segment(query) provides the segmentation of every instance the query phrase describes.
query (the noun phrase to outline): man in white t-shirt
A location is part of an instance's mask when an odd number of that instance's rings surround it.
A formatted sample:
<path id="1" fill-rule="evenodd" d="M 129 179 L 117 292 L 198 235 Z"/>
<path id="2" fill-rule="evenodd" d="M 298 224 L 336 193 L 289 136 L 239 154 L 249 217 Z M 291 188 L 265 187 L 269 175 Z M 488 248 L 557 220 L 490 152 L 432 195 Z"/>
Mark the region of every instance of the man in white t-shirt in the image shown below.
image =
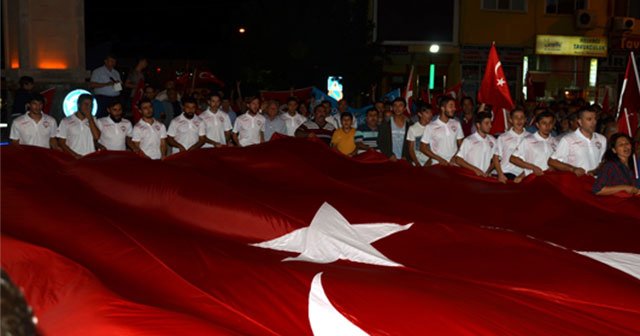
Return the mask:
<path id="1" fill-rule="evenodd" d="M 65 152 L 69 153 L 76 158 L 79 158 L 95 151 L 95 143 L 100 137 L 101 133 L 96 124 L 96 119 L 92 116 L 93 102 L 93 96 L 89 94 L 83 94 L 79 96 L 77 101 L 78 111 L 72 115 L 61 120 L 60 125 L 57 131 L 57 136 L 60 148 Z"/>
<path id="2" fill-rule="evenodd" d="M 36 146 L 46 148 L 59 149 L 55 138 L 57 130 L 57 125 L 56 120 L 52 117 L 41 112 L 44 104 L 44 99 L 42 95 L 36 93 L 31 95 L 28 102 L 28 111 L 14 120 L 11 127 L 10 133 L 10 137 L 12 144 L 16 144 Z"/>
<path id="3" fill-rule="evenodd" d="M 167 146 L 166 141 L 167 135 L 165 125 L 159 121 L 153 118 L 153 112 L 152 101 L 145 97 L 139 101 L 138 105 L 142 115 L 141 119 L 135 126 L 133 130 L 132 139 L 133 151 L 144 157 L 156 160 L 165 158 L 167 151 Z"/>
<path id="4" fill-rule="evenodd" d="M 431 122 L 433 115 L 431 104 L 427 104 L 419 108 L 417 115 L 419 120 L 409 127 L 406 138 L 409 155 L 412 164 L 418 167 L 426 166 L 430 158 L 420 151 L 421 138 L 423 137 L 425 127 Z"/>
<path id="5" fill-rule="evenodd" d="M 234 142 L 241 147 L 262 143 L 264 142 L 265 117 L 258 113 L 260 105 L 260 99 L 257 97 L 252 97 L 247 104 L 248 111 L 236 119 L 232 134 Z"/>
<path id="6" fill-rule="evenodd" d="M 586 174 L 594 175 L 594 172 L 599 165 L 606 150 L 606 138 L 602 135 L 595 132 L 596 125 L 597 121 L 596 116 L 596 111 L 589 108 L 583 108 L 578 113 L 578 120 L 579 128 L 575 131 L 564 136 L 560 141 L 556 150 L 549 159 L 548 163 L 550 167 L 560 171 L 569 171 L 579 176 Z"/>
<path id="7" fill-rule="evenodd" d="M 492 124 L 491 119 L 491 114 L 486 112 L 479 112 L 476 116 L 476 131 L 468 137 L 464 139 L 461 146 L 454 159 L 457 164 L 462 167 L 471 170 L 478 176 L 488 177 L 494 166 L 492 159 L 496 153 L 497 147 L 496 139 L 490 133 Z"/>
<path id="8" fill-rule="evenodd" d="M 511 163 L 510 158 L 513 153 L 522 140 L 529 134 L 525 129 L 526 117 L 524 109 L 520 107 L 517 107 L 509 113 L 509 121 L 512 126 L 508 131 L 500 135 L 497 140 L 497 148 L 496 153 L 493 158 L 494 162 L 494 166 L 497 172 L 499 181 L 504 183 L 508 180 L 522 179 L 524 176 L 522 168 Z"/>
<path id="9" fill-rule="evenodd" d="M 296 97 L 290 97 L 287 102 L 287 111 L 280 116 L 285 122 L 286 132 L 288 136 L 294 136 L 296 129 L 305 122 L 307 118 L 298 113 L 297 109 L 299 105 L 298 101 Z"/>
<path id="10" fill-rule="evenodd" d="M 549 111 L 545 111 L 536 115 L 535 124 L 537 130 L 534 134 L 530 134 L 525 137 L 518 146 L 510 158 L 510 162 L 515 165 L 524 169 L 525 176 L 533 173 L 537 176 L 541 176 L 549 168 L 548 163 L 548 159 L 556 149 L 557 145 L 556 139 L 551 135 L 555 122 L 555 117 L 553 113 Z M 517 183 L 521 180 L 517 179 L 513 181 Z"/>
<path id="11" fill-rule="evenodd" d="M 131 147 L 130 143 L 133 129 L 132 125 L 130 121 L 122 118 L 123 109 L 122 107 L 122 103 L 118 101 L 113 101 L 107 107 L 107 109 L 109 116 L 98 119 L 96 123 L 101 133 L 99 141 L 98 139 L 97 147 L 102 150 L 126 151 L 128 145 Z"/>
<path id="12" fill-rule="evenodd" d="M 431 164 L 436 164 L 449 165 L 451 160 L 457 151 L 464 137 L 460 123 L 454 119 L 455 113 L 455 100 L 450 97 L 444 97 L 440 102 L 440 112 L 439 117 L 427 125 L 425 127 L 421 142 L 420 151 L 433 160 Z"/>
<path id="13" fill-rule="evenodd" d="M 221 98 L 219 94 L 214 93 L 210 95 L 208 101 L 209 107 L 202 113 L 198 116 L 205 122 L 206 136 L 203 148 L 221 147 L 231 143 L 230 141 L 232 126 L 228 114 L 221 110 L 220 106 L 221 104 Z"/>
<path id="14" fill-rule="evenodd" d="M 167 133 L 167 143 L 172 146 L 171 154 L 186 151 L 191 151 L 200 148 L 205 143 L 206 135 L 206 129 L 205 124 L 195 113 L 197 106 L 196 100 L 190 97 L 185 97 L 182 102 L 182 114 L 172 120 Z"/>

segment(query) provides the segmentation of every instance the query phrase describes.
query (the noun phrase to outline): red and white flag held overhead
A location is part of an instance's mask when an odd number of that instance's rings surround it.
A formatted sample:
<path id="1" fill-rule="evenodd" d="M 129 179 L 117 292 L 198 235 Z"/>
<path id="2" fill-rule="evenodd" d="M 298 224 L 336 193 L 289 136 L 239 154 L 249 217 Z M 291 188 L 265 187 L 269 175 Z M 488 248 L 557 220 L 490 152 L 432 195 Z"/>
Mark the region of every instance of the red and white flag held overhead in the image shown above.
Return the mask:
<path id="1" fill-rule="evenodd" d="M 631 52 L 629 58 L 619 100 L 617 115 L 618 125 L 619 131 L 627 134 L 633 138 L 637 132 L 638 126 L 638 110 L 640 107 L 640 91 L 638 71 L 633 52 Z"/>
<path id="2" fill-rule="evenodd" d="M 505 132 L 507 129 L 507 114 L 514 106 L 506 79 L 494 44 L 491 45 L 485 72 L 478 95 L 478 101 L 492 106 L 493 116 L 493 125 L 491 131 L 493 134 Z"/>
<path id="3" fill-rule="evenodd" d="M 410 116 L 411 107 L 413 102 L 414 80 L 413 81 L 414 66 L 412 65 L 409 76 L 406 88 L 404 97 L 406 104 L 406 114 Z"/>

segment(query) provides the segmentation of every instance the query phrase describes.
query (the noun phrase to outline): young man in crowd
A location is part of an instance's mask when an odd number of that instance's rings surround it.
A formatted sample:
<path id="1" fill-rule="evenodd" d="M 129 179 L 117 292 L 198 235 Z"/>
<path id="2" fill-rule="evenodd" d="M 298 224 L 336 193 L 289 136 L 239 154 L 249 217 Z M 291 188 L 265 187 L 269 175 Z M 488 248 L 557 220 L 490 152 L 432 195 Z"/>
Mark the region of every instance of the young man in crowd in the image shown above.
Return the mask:
<path id="1" fill-rule="evenodd" d="M 246 105 L 248 109 L 245 113 L 237 117 L 233 130 L 232 136 L 236 144 L 241 147 L 262 143 L 264 143 L 265 117 L 258 113 L 260 106 L 260 97 L 251 97 Z"/>
<path id="2" fill-rule="evenodd" d="M 191 151 L 202 147 L 205 142 L 206 129 L 205 124 L 199 117 L 195 115 L 197 104 L 196 100 L 190 97 L 187 97 L 182 100 L 182 114 L 172 120 L 167 133 L 167 143 L 172 147 L 171 154 L 175 154 L 179 152 L 187 151 Z"/>
<path id="3" fill-rule="evenodd" d="M 167 146 L 166 141 L 167 135 L 165 125 L 159 121 L 153 118 L 153 109 L 151 100 L 145 97 L 140 100 L 138 104 L 142 115 L 141 119 L 135 126 L 133 130 L 132 139 L 133 151 L 145 157 L 156 160 L 165 158 L 167 151 Z"/>
<path id="4" fill-rule="evenodd" d="M 557 140 L 551 134 L 553 128 L 555 124 L 555 117 L 553 113 L 548 110 L 537 115 L 535 122 L 537 130 L 534 134 L 529 134 L 523 139 L 509 159 L 512 164 L 524 169 L 525 176 L 533 173 L 537 176 L 541 176 L 549 168 L 548 164 L 548 160 L 555 150 L 557 145 Z M 521 179 L 515 179 L 514 182 L 518 183 Z"/>
<path id="5" fill-rule="evenodd" d="M 95 151 L 95 143 L 100 137 L 101 133 L 96 124 L 96 119 L 92 116 L 93 102 L 93 96 L 89 94 L 83 94 L 79 96 L 77 101 L 78 111 L 72 115 L 61 120 L 60 125 L 57 131 L 57 136 L 60 148 L 65 152 L 69 153 L 76 158 L 79 158 Z"/>
<path id="6" fill-rule="evenodd" d="M 557 149 L 551 156 L 548 163 L 550 167 L 560 171 L 569 171 L 579 176 L 587 174 L 594 175 L 595 171 L 598 167 L 607 148 L 606 139 L 604 136 L 595 132 L 597 120 L 595 110 L 588 108 L 582 108 L 578 113 L 578 122 L 579 128 L 575 131 L 564 136 L 559 142 Z"/>
<path id="7" fill-rule="evenodd" d="M 388 157 L 391 161 L 395 161 L 403 159 L 409 160 L 409 152 L 407 144 L 405 140 L 408 132 L 410 121 L 405 113 L 406 109 L 406 101 L 401 98 L 396 98 L 393 102 L 393 115 L 390 120 L 382 123 L 379 127 L 377 143 L 381 153 Z"/>
<path id="8" fill-rule="evenodd" d="M 226 113 L 220 108 L 221 102 L 220 94 L 214 93 L 209 96 L 208 101 L 209 107 L 202 113 L 199 116 L 205 123 L 206 136 L 203 148 L 221 147 L 230 144 L 232 126 L 231 121 L 227 113 Z"/>
<path id="9" fill-rule="evenodd" d="M 356 146 L 358 150 L 358 154 L 370 149 L 377 150 L 378 146 L 377 147 L 378 128 L 379 124 L 378 122 L 379 118 L 379 114 L 377 110 L 372 108 L 367 111 L 366 118 L 366 122 L 357 129 L 355 136 L 355 140 Z"/>
<path id="10" fill-rule="evenodd" d="M 526 122 L 526 117 L 524 109 L 521 107 L 517 107 L 509 113 L 509 122 L 512 126 L 508 131 L 500 135 L 497 140 L 497 149 L 496 154 L 493 159 L 495 168 L 498 174 L 498 180 L 503 183 L 506 183 L 506 181 L 524 177 L 522 168 L 511 163 L 510 158 L 517 147 L 526 136 L 530 134 L 524 129 Z"/>
<path id="11" fill-rule="evenodd" d="M 106 150 L 123 151 L 127 149 L 127 145 L 132 148 L 131 141 L 133 127 L 130 121 L 122 117 L 123 113 L 123 107 L 121 101 L 112 101 L 107 105 L 108 116 L 97 120 L 96 124 L 101 134 L 96 146 L 102 150 Z"/>
<path id="12" fill-rule="evenodd" d="M 122 81 L 119 72 L 115 69 L 116 63 L 116 59 L 114 55 L 110 54 L 104 58 L 104 65 L 94 70 L 91 75 L 89 86 L 94 89 L 95 98 L 98 105 L 98 109 L 96 117 L 101 118 L 107 115 L 106 107 L 112 102 L 118 100 L 123 87 Z"/>
<path id="13" fill-rule="evenodd" d="M 286 113 L 282 114 L 281 117 L 284 121 L 286 126 L 286 135 L 290 136 L 294 136 L 296 129 L 305 122 L 307 118 L 298 113 L 298 108 L 299 104 L 296 97 L 290 97 L 287 102 L 287 109 Z"/>
<path id="14" fill-rule="evenodd" d="M 331 143 L 331 147 L 335 147 L 341 153 L 348 156 L 352 156 L 356 154 L 355 134 L 356 132 L 355 128 L 351 128 L 353 117 L 349 112 L 343 112 L 341 115 L 341 128 L 335 130 L 332 136 Z"/>
<path id="15" fill-rule="evenodd" d="M 462 112 L 460 120 L 462 128 L 463 133 L 465 137 L 470 135 L 476 131 L 475 126 L 474 110 L 475 108 L 473 100 L 471 97 L 466 96 L 463 97 L 461 102 L 462 104 Z"/>
<path id="16" fill-rule="evenodd" d="M 472 171 L 478 176 L 488 177 L 494 166 L 492 159 L 496 153 L 497 145 L 496 139 L 490 133 L 492 124 L 491 119 L 491 114 L 487 112 L 481 112 L 476 115 L 476 132 L 464 139 L 460 148 L 454 159 L 457 165 Z"/>
<path id="17" fill-rule="evenodd" d="M 44 102 L 43 96 L 39 94 L 33 94 L 27 99 L 28 107 L 28 111 L 15 119 L 11 125 L 10 136 L 11 142 L 14 144 L 28 145 L 49 148 L 58 149 L 56 138 L 57 126 L 56 120 L 52 117 L 42 113 Z"/>
<path id="18" fill-rule="evenodd" d="M 430 104 L 426 104 L 419 108 L 417 115 L 418 117 L 418 121 L 408 128 L 406 140 L 408 144 L 409 155 L 411 159 L 412 164 L 418 167 L 426 166 L 429 159 L 424 153 L 420 151 L 421 138 L 423 136 L 426 125 L 430 123 L 433 116 L 432 108 Z"/>
<path id="19" fill-rule="evenodd" d="M 460 123 L 454 119 L 455 111 L 455 100 L 450 97 L 444 97 L 440 102 L 440 113 L 438 118 L 425 126 L 425 130 L 421 139 L 420 151 L 430 158 L 433 164 L 449 165 L 451 160 L 457 151 L 464 137 Z"/>
<path id="20" fill-rule="evenodd" d="M 296 137 L 317 138 L 329 145 L 335 128 L 332 124 L 326 121 L 327 111 L 323 103 L 314 108 L 314 120 L 308 120 L 304 123 L 296 130 L 295 135 Z"/>

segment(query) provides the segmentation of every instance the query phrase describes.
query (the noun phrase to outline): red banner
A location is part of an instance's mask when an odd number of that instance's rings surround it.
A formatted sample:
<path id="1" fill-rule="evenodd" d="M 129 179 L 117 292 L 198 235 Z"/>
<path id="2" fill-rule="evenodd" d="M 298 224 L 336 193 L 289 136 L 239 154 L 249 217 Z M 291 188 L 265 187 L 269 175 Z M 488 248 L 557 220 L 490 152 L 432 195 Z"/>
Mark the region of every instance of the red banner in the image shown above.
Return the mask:
<path id="1" fill-rule="evenodd" d="M 456 167 L 417 168 L 401 162 L 391 163 L 372 153 L 351 159 L 329 150 L 325 145 L 300 139 L 288 138 L 246 148 L 205 149 L 174 155 L 163 161 L 145 160 L 132 153 L 100 151 L 77 161 L 57 151 L 27 146 L 12 146 L 0 148 L 2 159 L 1 245 L 2 267 L 23 290 L 38 319 L 41 333 L 48 335 L 304 335 L 349 334 L 394 335 L 509 334 L 532 335 L 640 335 L 640 279 L 611 266 L 620 257 L 636 258 L 640 253 L 640 197 L 595 197 L 590 190 L 594 178 L 557 173 L 529 177 L 519 185 L 475 177 Z M 122 174 L 123 167 L 138 174 Z M 627 272 L 638 266 L 629 261 Z"/>

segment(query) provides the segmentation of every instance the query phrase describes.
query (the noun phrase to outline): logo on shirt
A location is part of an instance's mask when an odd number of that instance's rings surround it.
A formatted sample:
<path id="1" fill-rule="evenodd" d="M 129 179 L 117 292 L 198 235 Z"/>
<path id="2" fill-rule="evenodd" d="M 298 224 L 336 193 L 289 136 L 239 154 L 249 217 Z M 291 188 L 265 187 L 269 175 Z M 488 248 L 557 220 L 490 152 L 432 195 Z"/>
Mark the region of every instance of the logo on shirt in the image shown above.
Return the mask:
<path id="1" fill-rule="evenodd" d="M 224 119 L 223 117 L 219 117 L 218 119 L 221 123 L 225 120 Z"/>
<path id="2" fill-rule="evenodd" d="M 262 121 L 257 121 L 256 123 L 260 128 L 262 125 Z"/>
<path id="3" fill-rule="evenodd" d="M 489 142 L 490 149 L 491 148 L 495 147 L 494 146 L 494 143 L 493 142 Z"/>
<path id="4" fill-rule="evenodd" d="M 160 126 L 158 125 L 156 125 L 155 128 L 158 132 L 160 130 Z"/>
<path id="5" fill-rule="evenodd" d="M 126 128 L 123 124 L 120 128 L 122 132 L 125 132 L 126 130 Z"/>
<path id="6" fill-rule="evenodd" d="M 44 121 L 43 124 L 44 127 L 47 128 L 48 128 L 50 124 L 49 123 L 48 121 Z"/>
<path id="7" fill-rule="evenodd" d="M 456 132 L 457 130 L 457 126 L 452 126 L 450 127 L 453 132 Z"/>
<path id="8" fill-rule="evenodd" d="M 600 150 L 602 146 L 601 142 L 597 141 L 595 144 L 596 148 L 599 150 Z"/>

